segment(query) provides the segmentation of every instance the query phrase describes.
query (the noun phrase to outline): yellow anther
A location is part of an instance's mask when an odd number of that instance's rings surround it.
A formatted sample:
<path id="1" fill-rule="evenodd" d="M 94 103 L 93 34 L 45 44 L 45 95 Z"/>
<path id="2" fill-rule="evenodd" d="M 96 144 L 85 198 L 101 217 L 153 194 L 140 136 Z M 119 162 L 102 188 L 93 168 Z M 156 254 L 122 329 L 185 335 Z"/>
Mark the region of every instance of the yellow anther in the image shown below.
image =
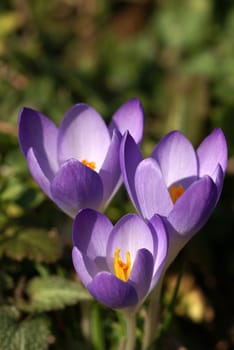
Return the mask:
<path id="1" fill-rule="evenodd" d="M 82 163 L 93 170 L 97 169 L 96 168 L 96 163 L 93 161 L 90 162 L 85 159 L 80 162 Z"/>
<path id="2" fill-rule="evenodd" d="M 185 191 L 183 186 L 180 184 L 177 186 L 173 186 L 175 185 L 170 186 L 169 191 L 171 198 L 173 203 L 175 203 L 177 200 L 184 192 Z"/>
<path id="3" fill-rule="evenodd" d="M 126 262 L 124 263 L 119 256 L 120 250 L 120 248 L 116 248 L 114 258 L 114 270 L 116 277 L 120 279 L 125 282 L 127 282 L 129 278 L 131 271 L 131 258 L 130 253 L 128 250 L 126 253 Z"/>

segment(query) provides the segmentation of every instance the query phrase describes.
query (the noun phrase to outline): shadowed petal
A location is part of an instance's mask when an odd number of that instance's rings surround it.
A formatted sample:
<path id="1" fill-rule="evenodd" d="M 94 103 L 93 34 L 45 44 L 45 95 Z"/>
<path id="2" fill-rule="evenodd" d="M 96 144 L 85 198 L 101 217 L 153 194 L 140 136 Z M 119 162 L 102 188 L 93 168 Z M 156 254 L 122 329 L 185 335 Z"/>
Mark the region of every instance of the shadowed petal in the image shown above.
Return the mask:
<path id="1" fill-rule="evenodd" d="M 145 218 L 150 219 L 156 212 L 157 214 L 167 216 L 173 207 L 173 204 L 166 186 L 160 169 L 156 161 L 152 158 L 148 158 L 139 163 L 137 167 L 135 175 L 135 185 L 136 193 L 140 209 L 141 215 Z"/>
<path id="2" fill-rule="evenodd" d="M 206 137 L 197 149 L 197 153 L 199 161 L 199 176 L 201 177 L 207 175 L 211 176 L 215 182 L 215 180 L 212 176 L 216 169 L 219 163 L 224 173 L 226 171 L 227 163 L 227 145 L 225 137 L 221 129 L 215 129 L 211 134 Z"/>
<path id="3" fill-rule="evenodd" d="M 43 164 L 44 158 L 37 157 L 36 154 L 36 150 L 35 150 L 31 148 L 31 149 L 28 150 L 27 157 L 28 166 L 31 173 L 33 177 L 38 184 L 45 193 L 52 199 L 52 196 L 50 188 L 52 178 L 47 178 L 45 174 L 42 169 L 43 169 Z M 38 162 L 40 161 L 41 163 Z"/>
<path id="4" fill-rule="evenodd" d="M 73 250 L 73 262 L 76 270 L 82 281 L 86 286 L 96 274 L 102 271 L 107 271 L 108 269 L 106 261 L 106 246 L 109 235 L 113 226 L 107 217 L 100 213 L 91 209 L 82 209 L 77 215 L 74 221 L 73 228 L 73 243 L 75 247 Z"/>
<path id="5" fill-rule="evenodd" d="M 172 131 L 165 136 L 158 144 L 152 153 L 152 157 L 156 159 L 161 169 L 166 186 L 168 187 L 179 180 L 186 178 L 192 178 L 196 177 L 198 172 L 197 165 L 197 159 L 196 154 L 192 145 L 188 139 L 179 131 Z"/>
<path id="6" fill-rule="evenodd" d="M 110 235 L 107 247 L 107 259 L 110 271 L 113 271 L 113 260 L 116 248 L 120 248 L 120 257 L 124 262 L 126 258 L 126 252 L 129 251 L 131 256 L 131 261 L 134 261 L 138 250 L 144 248 L 153 254 L 154 250 L 152 234 L 151 231 L 145 222 L 140 217 L 135 214 L 127 214 L 118 221 L 114 227 Z"/>
<path id="7" fill-rule="evenodd" d="M 104 272 L 97 275 L 93 280 L 87 287 L 90 293 L 98 300 L 105 305 L 109 307 L 114 309 L 123 308 L 137 304 L 138 300 L 137 294 L 134 288 L 128 283 L 122 281 L 111 274 L 106 272 Z"/>
<path id="8" fill-rule="evenodd" d="M 83 255 L 81 253 L 77 248 L 78 247 L 73 247 L 72 254 L 72 258 L 74 267 L 82 283 L 87 287 L 87 285 L 91 282 L 92 278 L 92 273 L 89 272 L 91 271 L 88 271 L 87 267 L 84 261 Z"/>
<path id="9" fill-rule="evenodd" d="M 103 186 L 100 178 L 98 174 L 94 171 L 89 168 L 78 161 L 73 159 L 64 163 L 64 164 L 57 173 L 52 182 L 51 187 L 51 192 L 54 200 L 61 209 L 68 214 L 73 217 L 76 215 L 79 209 L 89 207 L 97 210 L 100 205 L 102 200 L 103 190 Z"/>
<path id="10" fill-rule="evenodd" d="M 138 146 L 137 145 L 134 140 L 128 132 L 124 135 L 124 136 L 121 143 L 120 150 L 120 165 L 124 183 L 129 196 L 130 196 L 131 200 L 138 211 L 140 212 L 140 209 L 136 194 L 134 176 L 135 178 L 135 172 L 138 165 L 141 161 L 143 159 Z"/>
<path id="11" fill-rule="evenodd" d="M 131 135 L 134 139 L 136 143 L 141 142 L 143 134 L 143 129 L 144 113 L 143 108 L 140 102 L 137 98 L 132 98 L 122 105 L 114 114 L 111 122 L 109 128 L 112 133 L 114 129 L 118 129 L 122 135 L 128 130 Z"/>
<path id="12" fill-rule="evenodd" d="M 224 173 L 220 165 L 218 164 L 217 168 L 215 170 L 211 176 L 211 177 L 215 183 L 217 188 L 217 200 L 215 201 L 218 201 L 221 194 L 222 189 L 224 180 Z"/>
<path id="13" fill-rule="evenodd" d="M 33 148 L 34 155 L 37 160 L 37 163 L 40 164 L 41 171 L 50 182 L 58 168 L 57 153 L 57 139 L 58 131 L 54 123 L 47 118 L 41 113 L 35 110 L 28 108 L 23 108 L 19 115 L 19 141 L 21 149 L 26 158 L 29 149 Z"/>
<path id="14" fill-rule="evenodd" d="M 98 273 L 106 271 L 109 272 L 106 262 L 106 259 L 103 257 L 99 257 L 95 259 L 93 259 L 86 255 L 81 252 L 77 247 L 73 247 L 72 254 L 73 264 L 78 275 L 83 284 L 87 287 L 87 284 L 91 282 L 91 281 Z"/>
<path id="15" fill-rule="evenodd" d="M 99 173 L 100 176 L 104 185 L 104 190 L 103 201 L 106 207 L 113 196 L 121 183 L 121 174 L 120 167 L 119 154 L 121 139 L 121 134 L 116 130 L 115 130 L 112 137 L 111 143 L 108 150 L 105 160 Z"/>
<path id="16" fill-rule="evenodd" d="M 215 206 L 217 197 L 217 192 L 216 187 L 211 178 L 206 176 L 191 185 L 181 197 L 177 201 L 172 211 L 165 222 L 169 235 L 169 250 L 167 260 L 167 267 L 172 262 L 178 253 L 191 238 L 206 222 Z"/>
<path id="17" fill-rule="evenodd" d="M 180 198 L 176 202 L 173 209 L 167 218 L 173 228 L 183 236 L 188 233 L 191 234 L 198 230 L 207 220 L 216 203 L 217 193 L 216 187 L 212 179 L 206 176 L 191 185 Z"/>
<path id="18" fill-rule="evenodd" d="M 106 256 L 106 252 L 107 242 L 111 231 L 113 226 L 109 219 L 104 215 L 94 210 L 90 209 L 82 209 L 77 215 L 74 221 L 73 228 L 73 244 L 84 254 L 88 256 L 94 260 L 97 256 Z"/>
<path id="19" fill-rule="evenodd" d="M 130 283 L 134 288 L 137 292 L 138 298 L 139 300 L 144 299 L 148 292 L 150 287 L 153 272 L 154 264 L 154 260 L 152 255 L 148 250 L 144 249 L 141 249 L 137 252 L 133 267 L 132 268 L 128 283 Z"/>
<path id="20" fill-rule="evenodd" d="M 109 132 L 101 116 L 92 108 L 85 104 L 80 103 L 74 106 L 67 112 L 63 119 L 59 129 L 58 142 L 58 150 L 59 160 L 61 164 L 67 160 L 73 158 L 81 161 L 85 160 L 96 163 L 96 169 L 98 172 L 105 158 L 110 142 L 110 137 Z"/>
<path id="21" fill-rule="evenodd" d="M 151 289 L 154 287 L 158 280 L 164 267 L 167 256 L 168 250 L 169 241 L 168 240 L 168 235 L 164 224 L 160 216 L 159 216 L 155 214 L 151 219 L 149 222 L 149 227 L 150 227 L 152 231 L 152 235 L 154 239 L 154 245 L 155 249 L 154 254 L 154 267 L 153 276 L 151 284 Z"/>

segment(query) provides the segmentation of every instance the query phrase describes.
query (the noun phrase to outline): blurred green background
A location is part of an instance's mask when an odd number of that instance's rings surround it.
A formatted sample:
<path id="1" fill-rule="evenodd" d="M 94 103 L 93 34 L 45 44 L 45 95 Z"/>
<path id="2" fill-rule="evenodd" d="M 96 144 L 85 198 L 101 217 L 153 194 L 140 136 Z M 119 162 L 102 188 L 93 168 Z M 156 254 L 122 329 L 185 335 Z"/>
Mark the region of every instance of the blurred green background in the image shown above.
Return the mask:
<path id="1" fill-rule="evenodd" d="M 221 200 L 208 224 L 187 246 L 167 273 L 161 309 L 165 310 L 183 260 L 184 272 L 174 318 L 162 340 L 162 349 L 223 350 L 234 349 L 234 244 L 233 231 L 234 178 L 234 0 L 135 0 L 130 1 L 86 0 L 5 0 L 0 3 L 0 350 L 89 349 L 117 349 L 124 330 L 115 313 L 94 303 L 91 310 L 92 330 L 89 344 L 85 338 L 87 306 L 89 296 L 76 278 L 71 261 L 71 220 L 49 201 L 31 178 L 17 142 L 17 124 L 18 112 L 22 106 L 28 106 L 39 110 L 59 124 L 66 110 L 76 102 L 85 102 L 95 108 L 108 122 L 116 109 L 130 97 L 139 97 L 145 109 L 145 131 L 142 147 L 144 155 L 149 155 L 156 142 L 167 132 L 173 129 L 180 129 L 189 137 L 195 146 L 215 127 L 221 127 L 227 137 L 229 149 L 229 160 L 228 171 Z M 108 208 L 107 213 L 113 222 L 127 212 L 133 210 L 123 188 Z M 138 347 L 142 334 L 143 310 L 138 319 Z"/>

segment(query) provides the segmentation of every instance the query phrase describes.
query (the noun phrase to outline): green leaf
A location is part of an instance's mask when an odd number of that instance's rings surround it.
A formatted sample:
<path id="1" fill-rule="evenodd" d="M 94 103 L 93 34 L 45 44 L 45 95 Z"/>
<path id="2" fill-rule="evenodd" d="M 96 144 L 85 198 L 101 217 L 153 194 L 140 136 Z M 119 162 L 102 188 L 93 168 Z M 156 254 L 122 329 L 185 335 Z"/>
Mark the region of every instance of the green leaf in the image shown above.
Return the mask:
<path id="1" fill-rule="evenodd" d="M 64 308 L 68 305 L 73 305 L 80 301 L 91 300 L 91 296 L 90 295 L 79 282 L 75 282 L 62 277 L 56 276 L 49 276 L 45 277 L 37 277 L 31 280 L 28 284 L 26 290 L 30 300 L 30 303 L 22 302 L 16 306 L 28 312 L 38 312 L 55 310 Z"/>
<path id="2" fill-rule="evenodd" d="M 178 0 L 165 2 L 162 6 L 160 11 L 156 15 L 155 21 L 156 31 L 163 43 L 167 46 L 178 49 L 189 49 L 204 42 L 209 34 L 208 30 L 204 31 L 204 28 L 209 28 L 210 20 L 211 4 L 210 0 L 205 1 L 201 0 L 187 0 L 185 3 Z"/>
<path id="3" fill-rule="evenodd" d="M 22 183 L 20 183 L 19 178 L 18 178 L 14 176 L 10 176 L 9 178 L 6 178 L 6 182 L 2 191 L 1 192 L 1 201 L 10 201 L 14 200 L 19 197 L 24 187 Z M 8 175 L 9 177 L 9 174 Z"/>
<path id="4" fill-rule="evenodd" d="M 8 11 L 10 12 L 5 12 L 5 13 L 0 15 L 0 37 L 2 38 L 7 37 L 10 33 L 15 31 L 18 27 L 20 27 L 22 23 L 22 19 L 20 15 L 15 11 L 16 12 L 12 12 Z"/>
<path id="5" fill-rule="evenodd" d="M 61 255 L 62 251 L 61 243 L 58 236 L 55 232 L 48 232 L 41 229 L 28 228 L 21 231 L 15 232 L 9 232 L 5 233 L 5 235 L 1 237 L 0 244 L 0 256 L 5 255 L 13 259 L 20 261 L 26 258 L 38 262 L 42 262 L 51 263 L 57 261 Z"/>
<path id="6" fill-rule="evenodd" d="M 35 318 L 22 321 L 19 321 L 19 315 L 15 309 L 6 306 L 0 307 L 0 338 L 1 350 L 48 350 L 48 340 L 50 333 L 48 322 L 44 318 L 40 317 L 35 317 Z"/>
<path id="7" fill-rule="evenodd" d="M 199 54 L 193 54 L 192 57 L 187 59 L 184 64 L 182 68 L 182 71 L 190 75 L 198 75 L 206 77 L 212 78 L 217 76 L 217 65 L 218 63 L 217 58 L 215 54 L 212 50 L 206 50 L 208 51 L 204 51 L 197 53 Z"/>

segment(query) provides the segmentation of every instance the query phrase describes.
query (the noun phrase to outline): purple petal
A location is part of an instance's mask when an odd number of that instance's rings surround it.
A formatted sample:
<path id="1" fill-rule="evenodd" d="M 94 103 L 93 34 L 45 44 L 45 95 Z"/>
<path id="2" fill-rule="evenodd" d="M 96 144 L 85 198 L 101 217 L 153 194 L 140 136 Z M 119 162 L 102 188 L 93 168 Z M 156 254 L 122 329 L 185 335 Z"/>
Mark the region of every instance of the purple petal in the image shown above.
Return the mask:
<path id="1" fill-rule="evenodd" d="M 73 243 L 75 247 L 73 249 L 73 264 L 81 280 L 86 286 L 96 274 L 102 271 L 107 271 L 108 269 L 106 261 L 106 249 L 107 241 L 113 226 L 107 217 L 91 209 L 82 209 L 77 215 L 74 221 L 73 228 Z"/>
<path id="2" fill-rule="evenodd" d="M 130 283 L 134 288 L 137 291 L 138 299 L 141 300 L 146 296 L 149 290 L 152 278 L 153 271 L 154 265 L 154 260 L 152 255 L 148 250 L 144 249 L 140 249 L 137 253 L 132 269 L 130 274 L 128 283 Z"/>
<path id="3" fill-rule="evenodd" d="M 58 150 L 60 165 L 67 160 L 73 158 L 81 161 L 86 160 L 89 162 L 95 162 L 97 172 L 100 169 L 104 160 L 110 144 L 110 134 L 101 116 L 92 108 L 85 104 L 78 104 L 69 109 L 63 119 L 59 129 L 58 142 Z"/>
<path id="4" fill-rule="evenodd" d="M 143 108 L 140 102 L 137 98 L 132 98 L 122 105 L 114 114 L 109 128 L 112 133 L 114 129 L 118 129 L 122 135 L 127 131 L 128 131 L 134 139 L 136 143 L 140 143 L 142 139 L 143 134 L 143 130 L 144 114 Z"/>
<path id="5" fill-rule="evenodd" d="M 122 281 L 111 274 L 106 272 L 104 272 L 97 275 L 93 280 L 87 287 L 90 293 L 99 301 L 108 307 L 116 309 L 121 308 L 132 306 L 137 304 L 138 300 L 137 294 L 134 288 L 128 283 Z"/>
<path id="6" fill-rule="evenodd" d="M 152 157 L 156 159 L 160 167 L 167 187 L 178 181 L 181 181 L 182 179 L 189 178 L 193 179 L 197 177 L 198 172 L 197 167 L 197 159 L 196 154 L 192 145 L 189 141 L 181 132 L 177 131 L 172 131 L 165 136 L 158 144 L 152 153 Z"/>
<path id="7" fill-rule="evenodd" d="M 77 215 L 74 221 L 73 228 L 73 244 L 84 254 L 88 256 L 94 260 L 99 256 L 106 256 L 107 241 L 108 241 L 110 233 L 113 227 L 113 226 L 109 219 L 104 215 L 98 212 L 91 209 L 82 209 Z"/>
<path id="8" fill-rule="evenodd" d="M 200 177 L 208 175 L 215 181 L 212 175 L 215 171 L 219 163 L 224 173 L 225 173 L 227 165 L 227 145 L 225 137 L 221 129 L 215 129 L 211 134 L 206 137 L 197 149 L 197 153 L 199 161 L 199 175 Z"/>
<path id="9" fill-rule="evenodd" d="M 116 248 L 120 248 L 120 257 L 124 262 L 126 258 L 126 252 L 129 251 L 130 253 L 132 263 L 135 260 L 138 250 L 144 248 L 153 254 L 154 250 L 153 239 L 151 231 L 145 222 L 140 217 L 135 214 L 127 214 L 118 221 L 114 227 L 110 235 L 107 247 L 107 257 L 109 268 L 113 272 L 113 261 Z"/>
<path id="10" fill-rule="evenodd" d="M 140 162 L 136 170 L 135 177 L 135 185 L 136 193 L 138 201 L 140 208 L 141 215 L 145 218 L 149 219 L 156 213 L 162 215 L 167 216 L 173 207 L 173 204 L 166 186 L 160 169 L 156 161 L 152 158 L 148 158 Z"/>
<path id="11" fill-rule="evenodd" d="M 151 285 L 151 289 L 153 289 L 159 278 L 164 267 L 166 261 L 168 250 L 169 241 L 168 240 L 168 235 L 164 224 L 160 216 L 156 215 L 154 215 L 149 222 L 149 227 L 151 228 L 153 237 L 154 239 L 154 245 L 155 249 L 154 254 L 154 268 L 152 281 Z"/>
<path id="12" fill-rule="evenodd" d="M 100 205 L 102 200 L 103 190 L 103 186 L 100 178 L 98 174 L 94 171 L 89 168 L 78 161 L 71 159 L 64 164 L 57 173 L 52 182 L 51 187 L 51 192 L 54 200 L 61 209 L 69 215 L 73 217 L 76 215 L 79 209 L 89 207 L 89 208 L 98 209 Z"/>
<path id="13" fill-rule="evenodd" d="M 182 235 L 191 234 L 198 230 L 204 223 L 207 219 L 214 207 L 216 201 L 217 193 L 216 187 L 214 183 L 210 177 L 206 176 L 192 184 L 176 202 L 173 209 L 169 215 L 168 220 L 176 231 Z"/>
<path id="14" fill-rule="evenodd" d="M 224 173 L 220 165 L 218 163 L 218 165 L 211 177 L 215 183 L 217 188 L 217 201 L 219 200 L 221 193 L 223 185 L 224 179 Z"/>
<path id="15" fill-rule="evenodd" d="M 39 162 L 37 157 L 36 156 L 36 150 L 35 150 L 31 148 L 31 149 L 28 150 L 27 157 L 28 166 L 30 171 L 32 175 L 35 180 L 46 194 L 52 199 L 52 193 L 51 195 L 50 185 L 51 185 L 50 181 L 45 175 Z"/>
<path id="16" fill-rule="evenodd" d="M 178 253 L 188 241 L 205 223 L 208 219 L 216 204 L 217 192 L 216 187 L 211 178 L 206 176 L 191 185 L 177 201 L 172 211 L 166 220 L 167 229 L 170 237 L 169 243 L 168 264 L 173 260 Z"/>
<path id="17" fill-rule="evenodd" d="M 181 235 L 192 234 L 198 230 L 207 220 L 210 214 L 214 207 L 216 200 L 217 196 L 217 192 L 216 187 L 213 181 L 207 176 L 206 176 L 191 185 L 177 201 L 167 219 L 175 230 Z"/>
<path id="18" fill-rule="evenodd" d="M 35 110 L 28 108 L 23 108 L 19 115 L 19 141 L 21 149 L 26 158 L 29 151 L 32 147 L 34 156 L 33 156 L 36 160 L 37 165 L 41 168 L 40 172 L 45 175 L 43 176 L 50 182 L 58 168 L 57 155 L 57 139 L 58 131 L 54 123 L 47 118 L 41 113 Z"/>
<path id="19" fill-rule="evenodd" d="M 117 190 L 121 183 L 121 176 L 119 156 L 120 149 L 121 135 L 117 130 L 115 130 L 112 137 L 111 143 L 106 156 L 105 160 L 99 173 L 100 176 L 104 185 L 103 207 L 106 207 L 108 203 L 111 199 Z"/>
<path id="20" fill-rule="evenodd" d="M 72 254 L 72 258 L 74 267 L 82 283 L 87 287 L 87 286 L 92 280 L 92 276 L 95 275 L 95 269 L 94 264 L 91 263 L 89 266 L 87 263 L 87 259 L 85 263 L 84 258 L 80 251 L 75 247 L 73 247 Z"/>
<path id="21" fill-rule="evenodd" d="M 138 211 L 140 211 L 140 207 L 137 198 L 135 188 L 135 182 L 134 180 L 136 168 L 141 161 L 143 159 L 138 146 L 128 132 L 124 135 L 124 136 L 121 143 L 120 150 L 120 165 L 124 183 L 129 196 L 130 196 L 132 202 Z"/>

